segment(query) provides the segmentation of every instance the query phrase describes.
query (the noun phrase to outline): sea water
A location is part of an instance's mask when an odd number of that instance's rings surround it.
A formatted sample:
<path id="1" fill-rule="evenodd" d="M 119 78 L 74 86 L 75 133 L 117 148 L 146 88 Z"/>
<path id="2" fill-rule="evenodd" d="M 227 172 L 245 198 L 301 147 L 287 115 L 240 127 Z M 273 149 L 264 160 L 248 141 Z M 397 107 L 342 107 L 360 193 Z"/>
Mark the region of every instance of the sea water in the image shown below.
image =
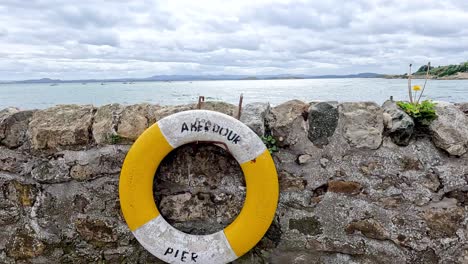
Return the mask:
<path id="1" fill-rule="evenodd" d="M 113 103 L 127 104 L 146 103 L 165 105 L 172 105 L 196 103 L 199 96 L 204 96 L 207 101 L 223 101 L 238 105 L 239 97 L 242 93 L 244 104 L 255 102 L 269 102 L 274 106 L 289 100 L 298 99 L 306 102 L 315 101 L 373 101 L 381 104 L 392 96 L 396 100 L 408 100 L 407 79 L 388 79 L 372 78 L 366 79 L 354 78 L 344 79 L 305 79 L 283 80 L 251 80 L 217 81 L 185 81 L 163 82 L 142 82 L 126 83 L 118 82 L 96 83 L 67 83 L 51 84 L 47 83 L 35 84 L 0 84 L 0 109 L 10 106 L 17 107 L 21 109 L 40 109 L 49 107 L 59 104 L 92 104 L 98 106 Z M 429 80 L 426 86 L 425 97 L 437 101 L 460 102 L 468 102 L 468 80 Z M 413 80 L 413 84 L 423 85 L 424 80 Z"/>

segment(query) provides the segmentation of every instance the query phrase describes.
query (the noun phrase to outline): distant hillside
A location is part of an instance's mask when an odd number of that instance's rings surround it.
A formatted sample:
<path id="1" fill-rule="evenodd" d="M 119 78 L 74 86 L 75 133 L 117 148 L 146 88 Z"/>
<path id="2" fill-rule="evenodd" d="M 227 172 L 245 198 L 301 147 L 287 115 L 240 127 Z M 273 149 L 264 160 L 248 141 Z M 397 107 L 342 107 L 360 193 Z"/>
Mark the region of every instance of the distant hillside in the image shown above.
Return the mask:
<path id="1" fill-rule="evenodd" d="M 43 78 L 41 79 L 33 79 L 29 80 L 17 81 L 17 83 L 50 83 L 61 82 L 61 80 L 57 79 Z"/>
<path id="2" fill-rule="evenodd" d="M 80 82 L 84 83 L 93 82 L 132 82 L 155 81 L 199 81 L 222 80 L 266 80 L 289 79 L 313 79 L 336 78 L 382 78 L 383 74 L 371 73 L 358 73 L 360 74 L 338 75 L 310 75 L 298 74 L 296 75 L 292 74 L 270 75 L 258 75 L 254 76 L 250 75 L 157 75 L 145 78 L 130 78 L 108 79 L 63 80 L 46 78 L 30 80 L 12 81 L 6 83 L 73 83 Z"/>
<path id="3" fill-rule="evenodd" d="M 309 79 L 332 78 L 379 78 L 383 76 L 381 74 L 373 73 L 358 73 L 360 74 L 338 75 L 307 75 L 301 74 L 295 75 L 291 74 L 271 75 L 258 75 L 254 76 L 250 75 L 158 75 L 143 79 L 149 81 L 182 81 L 211 80 L 264 80 L 287 79 Z"/>
<path id="4" fill-rule="evenodd" d="M 457 74 L 460 73 L 467 73 L 468 71 L 468 61 L 464 62 L 457 65 L 452 65 L 433 67 L 431 66 L 429 70 L 429 74 L 433 77 L 439 78 L 444 77 L 452 76 Z M 425 75 L 427 70 L 427 65 L 423 65 L 413 74 L 416 75 Z"/>

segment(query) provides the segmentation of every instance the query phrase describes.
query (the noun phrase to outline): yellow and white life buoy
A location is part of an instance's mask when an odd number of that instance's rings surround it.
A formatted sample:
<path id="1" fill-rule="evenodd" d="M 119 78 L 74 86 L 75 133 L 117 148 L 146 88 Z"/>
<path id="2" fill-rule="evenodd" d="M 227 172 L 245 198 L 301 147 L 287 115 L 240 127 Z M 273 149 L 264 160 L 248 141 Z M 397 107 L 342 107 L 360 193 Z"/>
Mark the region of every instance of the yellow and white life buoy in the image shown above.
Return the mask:
<path id="1" fill-rule="evenodd" d="M 162 119 L 148 129 L 138 138 L 129 151 L 125 159 L 120 176 L 119 189 L 121 207 L 125 220 L 136 238 L 145 249 L 160 259 L 170 263 L 228 263 L 238 258 L 253 248 L 264 235 L 269 227 L 274 217 L 278 201 L 279 189 L 276 169 L 269 153 L 262 141 L 254 132 L 241 122 L 229 116 L 217 112 L 202 110 L 195 110 L 177 113 Z M 160 163 L 167 154 L 174 149 L 185 144 L 196 141 L 212 141 L 223 142 L 240 165 L 244 174 L 246 182 L 246 196 L 243 208 L 236 219 L 222 231 L 208 235 L 193 235 L 184 233 L 176 229 L 166 222 L 159 212 L 153 198 L 153 178 Z"/>

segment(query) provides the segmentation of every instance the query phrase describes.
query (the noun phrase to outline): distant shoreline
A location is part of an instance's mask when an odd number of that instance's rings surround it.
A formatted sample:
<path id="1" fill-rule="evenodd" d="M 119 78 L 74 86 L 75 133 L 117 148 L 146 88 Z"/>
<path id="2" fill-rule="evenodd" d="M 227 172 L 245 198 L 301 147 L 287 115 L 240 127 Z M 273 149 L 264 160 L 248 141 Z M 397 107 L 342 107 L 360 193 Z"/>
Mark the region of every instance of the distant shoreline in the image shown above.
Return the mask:
<path id="1" fill-rule="evenodd" d="M 46 78 L 34 80 L 8 81 L 0 81 L 0 84 L 51 84 L 58 85 L 56 84 L 76 83 L 85 85 L 89 83 L 101 83 L 104 85 L 107 83 L 118 83 L 131 84 L 141 82 L 181 82 L 204 81 L 244 81 L 267 80 L 299 80 L 322 79 L 408 79 L 407 75 L 387 74 L 364 73 L 362 74 L 338 75 L 304 76 L 229 76 L 228 78 L 224 78 L 221 76 L 163 76 L 146 78 L 124 79 L 104 79 L 68 80 L 52 79 Z M 460 72 L 454 75 L 441 77 L 429 76 L 429 79 L 434 80 L 468 80 L 468 72 L 462 73 Z M 413 74 L 411 79 L 425 79 L 426 75 L 417 74 Z"/>
<path id="2" fill-rule="evenodd" d="M 453 75 L 441 77 L 433 76 L 434 75 L 429 75 L 428 79 L 435 80 L 468 80 L 468 72 L 457 72 L 459 73 Z M 409 77 L 406 75 L 384 75 L 383 78 L 388 79 L 406 79 Z M 416 74 L 411 76 L 413 80 L 414 79 L 424 79 L 427 77 L 423 74 Z"/>
<path id="3" fill-rule="evenodd" d="M 17 84 L 48 84 L 54 86 L 61 84 L 81 84 L 85 85 L 90 84 L 96 84 L 102 83 L 102 85 L 117 83 L 129 84 L 151 82 L 169 83 L 176 82 L 200 82 L 223 81 L 256 81 L 279 80 L 316 80 L 323 79 L 321 80 L 332 79 L 407 79 L 407 76 L 403 75 L 385 75 L 387 76 L 361 78 L 343 77 L 336 78 L 332 77 L 326 78 L 283 78 L 261 79 L 252 79 L 248 78 L 244 79 L 223 79 L 195 80 L 174 80 L 170 81 L 152 80 L 141 80 L 130 82 L 125 82 L 112 80 L 106 81 L 92 81 L 86 82 L 80 81 L 76 81 L 44 82 L 1 82 L 0 80 L 0 85 Z M 429 79 L 432 80 L 444 81 L 445 80 L 468 80 L 468 78 L 453 78 L 447 77 L 439 78 L 430 76 Z M 411 79 L 426 79 L 423 76 L 413 75 Z"/>
<path id="4" fill-rule="evenodd" d="M 218 81 L 241 80 L 274 80 L 307 79 L 331 79 L 354 78 L 380 78 L 384 75 L 376 73 L 357 73 L 359 74 L 335 75 L 309 75 L 299 74 L 295 75 L 291 74 L 267 75 L 259 75 L 255 76 L 249 75 L 157 75 L 146 78 L 126 78 L 104 79 L 88 79 L 66 80 L 46 78 L 28 80 L 6 81 L 0 81 L 1 84 L 10 83 L 99 83 L 122 82 L 147 82 L 158 81 L 162 82 L 185 81 Z"/>

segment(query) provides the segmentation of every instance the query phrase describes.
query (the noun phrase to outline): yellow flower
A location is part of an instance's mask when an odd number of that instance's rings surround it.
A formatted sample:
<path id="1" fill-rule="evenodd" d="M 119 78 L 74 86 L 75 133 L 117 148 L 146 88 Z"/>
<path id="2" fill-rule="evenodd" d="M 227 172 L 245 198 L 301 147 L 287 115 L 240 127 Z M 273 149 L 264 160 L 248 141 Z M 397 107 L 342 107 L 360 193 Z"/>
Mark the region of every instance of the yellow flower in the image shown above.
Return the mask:
<path id="1" fill-rule="evenodd" d="M 414 85 L 412 89 L 415 91 L 420 91 L 421 90 L 421 86 L 417 85 Z"/>

